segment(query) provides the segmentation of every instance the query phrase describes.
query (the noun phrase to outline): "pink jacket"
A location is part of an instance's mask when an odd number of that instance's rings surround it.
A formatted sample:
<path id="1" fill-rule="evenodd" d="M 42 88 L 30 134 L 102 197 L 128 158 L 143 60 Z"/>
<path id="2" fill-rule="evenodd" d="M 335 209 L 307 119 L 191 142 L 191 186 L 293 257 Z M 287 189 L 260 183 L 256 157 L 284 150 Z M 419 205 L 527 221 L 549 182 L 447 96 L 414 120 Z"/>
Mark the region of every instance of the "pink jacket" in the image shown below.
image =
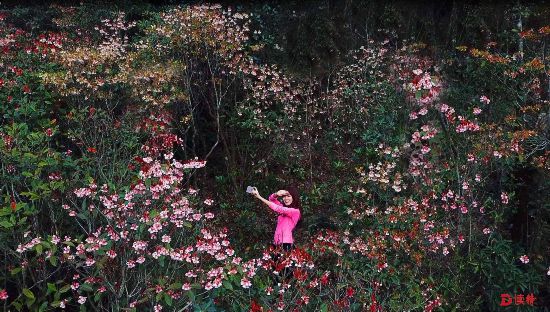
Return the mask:
<path id="1" fill-rule="evenodd" d="M 279 214 L 277 221 L 277 224 L 274 236 L 274 244 L 277 245 L 284 243 L 294 243 L 292 232 L 297 223 L 300 218 L 301 214 L 299 209 L 293 208 L 284 207 L 277 199 L 277 195 L 274 193 L 269 196 L 269 200 L 270 202 L 269 207 L 273 210 Z"/>

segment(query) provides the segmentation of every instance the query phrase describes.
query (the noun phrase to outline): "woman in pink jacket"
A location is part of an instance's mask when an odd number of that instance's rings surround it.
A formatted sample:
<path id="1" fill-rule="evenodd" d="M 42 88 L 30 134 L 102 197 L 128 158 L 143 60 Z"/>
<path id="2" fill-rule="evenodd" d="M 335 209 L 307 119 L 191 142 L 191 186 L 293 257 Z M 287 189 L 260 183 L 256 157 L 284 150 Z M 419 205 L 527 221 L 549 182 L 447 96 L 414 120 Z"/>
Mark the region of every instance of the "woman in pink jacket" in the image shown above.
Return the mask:
<path id="1" fill-rule="evenodd" d="M 270 195 L 268 201 L 260 195 L 256 189 L 251 194 L 266 204 L 270 208 L 278 214 L 277 223 L 273 242 L 276 247 L 280 247 L 282 245 L 283 250 L 287 251 L 292 249 L 294 246 L 294 241 L 292 233 L 301 216 L 300 208 L 301 210 L 299 195 L 295 187 L 288 187 L 287 190 L 280 190 L 277 192 Z M 283 203 L 278 200 L 278 197 L 282 197 Z"/>

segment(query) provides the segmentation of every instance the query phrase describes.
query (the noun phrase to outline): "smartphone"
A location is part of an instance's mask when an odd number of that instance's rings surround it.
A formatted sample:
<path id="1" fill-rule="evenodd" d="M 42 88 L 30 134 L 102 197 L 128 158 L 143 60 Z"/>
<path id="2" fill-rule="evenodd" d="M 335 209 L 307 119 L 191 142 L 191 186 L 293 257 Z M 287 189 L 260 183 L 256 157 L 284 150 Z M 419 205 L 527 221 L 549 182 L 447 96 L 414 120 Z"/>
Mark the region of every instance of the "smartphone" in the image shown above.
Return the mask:
<path id="1" fill-rule="evenodd" d="M 251 193 L 256 190 L 257 190 L 256 187 L 248 186 L 247 187 L 246 191 L 247 193 Z"/>

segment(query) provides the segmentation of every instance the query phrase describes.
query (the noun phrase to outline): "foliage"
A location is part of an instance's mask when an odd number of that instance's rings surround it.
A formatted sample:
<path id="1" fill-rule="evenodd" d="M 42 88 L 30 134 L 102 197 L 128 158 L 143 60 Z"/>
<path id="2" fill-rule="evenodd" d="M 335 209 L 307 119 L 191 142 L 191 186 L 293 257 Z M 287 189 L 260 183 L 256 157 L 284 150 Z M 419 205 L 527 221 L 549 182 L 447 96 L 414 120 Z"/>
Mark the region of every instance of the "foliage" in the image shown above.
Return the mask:
<path id="1" fill-rule="evenodd" d="M 545 243 L 550 236 L 548 199 L 550 123 L 547 44 L 550 26 L 537 25 L 535 17 L 546 13 L 518 6 L 504 10 L 508 28 L 485 41 L 484 34 L 449 48 L 431 42 L 440 35 L 433 29 L 423 33 L 430 45 L 405 37 L 400 23 L 408 13 L 394 10 L 395 4 L 380 7 L 382 28 L 375 31 L 365 29 L 354 35 L 340 29 L 327 11 L 315 18 L 313 8 L 281 18 L 297 5 L 230 8 L 219 5 L 201 5 L 153 7 L 143 4 L 121 10 L 90 4 L 71 7 L 52 5 L 24 24 L 36 7 L 20 7 L 0 12 L 0 101 L 0 169 L 0 242 L 4 274 L 0 278 L 0 301 L 5 309 L 46 311 L 51 309 L 90 310 L 275 311 L 398 311 L 409 310 L 498 311 L 501 293 L 535 294 L 537 301 L 531 311 L 548 303 L 549 249 Z M 303 223 L 296 228 L 297 248 L 288 253 L 267 246 L 273 218 L 241 192 L 252 183 L 263 193 L 295 183 L 301 191 Z M 491 29 L 483 23 L 487 7 L 479 6 L 465 12 L 466 29 Z M 276 22 L 298 31 L 285 42 L 273 27 Z M 369 7 L 350 3 L 344 14 Z M 311 66 L 310 75 L 291 66 Z M 303 35 L 316 31 L 314 43 Z M 285 53 L 297 56 L 294 61 L 285 60 Z M 435 21 L 422 24 L 435 28 Z M 330 65 L 319 66 L 317 58 Z"/>

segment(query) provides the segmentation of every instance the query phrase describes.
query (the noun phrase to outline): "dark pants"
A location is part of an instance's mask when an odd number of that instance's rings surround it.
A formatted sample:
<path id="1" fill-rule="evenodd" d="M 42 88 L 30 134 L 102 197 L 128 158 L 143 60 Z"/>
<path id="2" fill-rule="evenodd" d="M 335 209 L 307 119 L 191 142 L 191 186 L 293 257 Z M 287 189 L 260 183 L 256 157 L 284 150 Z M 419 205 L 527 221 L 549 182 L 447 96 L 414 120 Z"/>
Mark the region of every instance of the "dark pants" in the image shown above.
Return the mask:
<path id="1" fill-rule="evenodd" d="M 282 250 L 287 252 L 293 249 L 294 249 L 294 244 L 290 243 L 284 243 L 281 245 L 277 245 L 273 244 L 274 248 L 277 249 L 282 248 Z"/>

